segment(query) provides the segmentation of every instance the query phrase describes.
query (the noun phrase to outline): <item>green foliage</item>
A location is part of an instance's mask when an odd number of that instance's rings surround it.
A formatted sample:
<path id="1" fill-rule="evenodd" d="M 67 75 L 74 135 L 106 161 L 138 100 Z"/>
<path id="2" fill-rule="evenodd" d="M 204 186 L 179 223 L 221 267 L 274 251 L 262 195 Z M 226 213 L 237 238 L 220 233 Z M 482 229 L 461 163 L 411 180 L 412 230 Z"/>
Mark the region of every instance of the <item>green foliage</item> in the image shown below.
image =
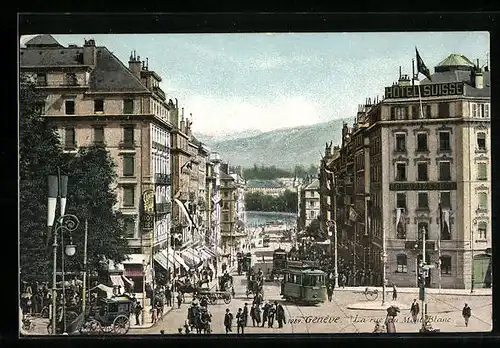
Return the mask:
<path id="1" fill-rule="evenodd" d="M 284 194 L 276 197 L 269 195 L 265 195 L 260 192 L 250 193 L 245 193 L 245 201 L 246 209 L 250 211 L 262 211 L 285 212 L 296 213 L 297 209 L 298 199 L 297 194 L 289 190 L 285 190 Z"/>
<path id="2" fill-rule="evenodd" d="M 43 98 L 31 84 L 22 84 L 20 91 L 20 112 L 19 116 L 20 138 L 19 144 L 20 162 L 20 254 L 21 276 L 24 281 L 48 281 L 52 273 L 52 240 L 47 233 L 47 176 L 56 174 L 59 166 L 62 173 L 69 176 L 66 214 L 76 214 L 80 221 L 80 227 L 72 234 L 73 242 L 77 247 L 77 253 L 71 258 L 67 257 L 66 267 L 67 271 L 79 269 L 83 262 L 83 243 L 84 220 L 87 216 L 89 222 L 88 245 L 89 269 L 97 270 L 101 259 L 106 258 L 122 261 L 128 252 L 128 243 L 123 237 L 123 230 L 119 222 L 119 217 L 113 210 L 113 206 L 116 202 L 116 197 L 110 186 L 115 177 L 114 165 L 107 151 L 102 147 L 81 148 L 77 155 L 63 154 L 57 133 L 49 125 L 41 113 L 40 102 Z M 58 253 L 58 269 L 60 266 L 60 247 Z M 57 207 L 56 218 L 61 210 Z"/>
<path id="3" fill-rule="evenodd" d="M 304 178 L 309 175 L 315 176 L 319 171 L 319 167 L 315 165 L 311 164 L 307 170 L 303 165 L 296 165 L 293 170 L 288 170 L 274 166 L 268 166 L 270 167 L 262 166 L 258 167 L 256 163 L 252 168 L 248 168 L 244 169 L 244 175 L 245 179 L 250 180 L 271 180 L 279 178 L 292 178 L 296 176 L 298 178 Z"/>

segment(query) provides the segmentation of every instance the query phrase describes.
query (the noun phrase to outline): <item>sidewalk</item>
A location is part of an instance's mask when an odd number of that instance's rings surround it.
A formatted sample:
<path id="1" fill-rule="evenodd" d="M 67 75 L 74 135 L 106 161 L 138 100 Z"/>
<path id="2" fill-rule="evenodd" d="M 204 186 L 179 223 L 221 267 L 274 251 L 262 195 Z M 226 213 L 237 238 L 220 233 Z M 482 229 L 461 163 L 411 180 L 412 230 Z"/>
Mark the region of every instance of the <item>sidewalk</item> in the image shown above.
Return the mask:
<path id="1" fill-rule="evenodd" d="M 130 315 L 130 329 L 148 329 L 154 326 L 156 324 L 151 322 L 151 315 L 149 312 L 149 304 L 150 300 L 146 298 L 146 303 L 145 307 L 146 307 L 144 314 L 144 321 L 146 322 L 141 325 L 135 325 L 135 315 Z M 218 279 L 214 276 L 212 280 L 209 284 L 208 289 L 213 292 L 218 286 Z M 176 299 L 174 298 L 172 304 L 175 306 L 169 306 L 165 305 L 164 308 L 162 318 L 166 315 L 173 309 L 176 307 L 175 303 Z M 235 271 L 236 267 L 234 264 L 231 268 L 229 265 L 227 269 L 229 274 Z M 142 293 L 139 293 L 135 296 L 142 305 Z M 217 271 L 217 275 L 220 276 L 223 274 L 221 267 L 219 266 Z M 158 318 L 160 323 L 162 321 Z M 221 265 L 220 261 L 218 264 Z"/>
<path id="2" fill-rule="evenodd" d="M 473 296 L 492 296 L 492 288 L 488 288 L 474 289 L 474 293 L 471 293 L 470 289 L 448 289 L 426 288 L 425 291 L 430 294 L 452 295 Z M 363 293 L 367 287 L 370 289 L 376 289 L 380 292 L 382 292 L 382 286 L 375 287 L 371 286 L 360 286 L 358 287 L 347 287 L 343 288 L 341 287 L 335 288 L 335 291 L 348 291 L 356 293 Z M 398 293 L 418 293 L 419 289 L 415 287 L 416 288 L 404 288 L 398 287 L 397 290 Z M 386 289 L 386 293 L 390 293 L 392 296 L 392 287 L 387 286 Z"/>

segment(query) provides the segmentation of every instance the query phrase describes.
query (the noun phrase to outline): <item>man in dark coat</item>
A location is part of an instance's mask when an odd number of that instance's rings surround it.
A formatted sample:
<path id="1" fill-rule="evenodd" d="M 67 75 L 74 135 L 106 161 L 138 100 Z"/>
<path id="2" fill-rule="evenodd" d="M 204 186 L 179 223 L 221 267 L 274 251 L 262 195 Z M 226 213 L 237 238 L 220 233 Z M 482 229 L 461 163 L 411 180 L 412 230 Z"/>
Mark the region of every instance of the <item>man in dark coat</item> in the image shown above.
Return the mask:
<path id="1" fill-rule="evenodd" d="M 137 301 L 134 309 L 136 325 L 140 325 L 140 316 L 142 313 L 142 307 L 140 303 L 138 302 Z"/>
<path id="2" fill-rule="evenodd" d="M 241 334 L 244 334 L 245 321 L 242 310 L 240 307 L 236 315 L 237 325 L 237 333 L 239 334 L 241 328 Z"/>
<path id="3" fill-rule="evenodd" d="M 244 326 L 247 326 L 248 317 L 249 313 L 248 307 L 248 303 L 245 303 L 244 306 L 242 313 L 244 321 Z"/>
<path id="4" fill-rule="evenodd" d="M 267 302 L 266 302 L 263 307 L 262 324 L 262 326 L 263 328 L 265 324 L 268 320 L 270 308 L 270 304 Z"/>
<path id="5" fill-rule="evenodd" d="M 462 316 L 464 317 L 465 322 L 465 326 L 468 327 L 469 318 L 471 317 L 471 309 L 468 305 L 467 303 L 466 303 L 463 308 L 462 312 Z"/>
<path id="6" fill-rule="evenodd" d="M 279 328 L 283 328 L 283 324 L 284 324 L 286 320 L 285 316 L 285 312 L 283 306 L 276 301 L 275 303 L 276 309 L 276 319 L 278 323 Z"/>
<path id="7" fill-rule="evenodd" d="M 418 315 L 420 310 L 419 308 L 419 304 L 415 298 L 411 306 L 410 311 L 414 323 L 418 322 L 417 321 Z"/>
<path id="8" fill-rule="evenodd" d="M 224 324 L 226 332 L 226 334 L 230 332 L 232 332 L 232 326 L 233 314 L 231 313 L 229 308 L 227 308 L 226 311 L 224 319 Z"/>
<path id="9" fill-rule="evenodd" d="M 276 312 L 276 308 L 275 307 L 271 302 L 268 315 L 268 327 L 271 328 L 273 327 L 274 320 Z"/>

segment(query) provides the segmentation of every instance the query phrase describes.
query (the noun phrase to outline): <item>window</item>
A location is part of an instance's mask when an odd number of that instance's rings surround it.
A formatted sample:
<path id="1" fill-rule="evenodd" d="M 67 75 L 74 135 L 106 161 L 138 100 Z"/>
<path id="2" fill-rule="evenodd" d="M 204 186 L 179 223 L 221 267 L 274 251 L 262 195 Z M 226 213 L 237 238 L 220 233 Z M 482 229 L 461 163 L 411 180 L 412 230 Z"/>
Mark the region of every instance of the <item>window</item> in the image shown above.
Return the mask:
<path id="1" fill-rule="evenodd" d="M 396 181 L 406 181 L 406 164 L 404 163 L 397 163 L 396 166 Z"/>
<path id="2" fill-rule="evenodd" d="M 395 137 L 395 151 L 398 152 L 405 152 L 406 150 L 406 138 L 405 134 L 396 134 Z"/>
<path id="3" fill-rule="evenodd" d="M 128 217 L 124 218 L 124 234 L 126 238 L 134 238 L 135 236 L 135 219 L 132 217 Z"/>
<path id="4" fill-rule="evenodd" d="M 489 112 L 489 103 L 472 103 L 471 106 L 471 113 L 473 118 L 488 118 L 490 117 Z"/>
<path id="5" fill-rule="evenodd" d="M 134 101 L 129 99 L 125 99 L 123 103 L 123 113 L 126 114 L 133 114 L 134 108 Z"/>
<path id="6" fill-rule="evenodd" d="M 123 156 L 123 176 L 134 176 L 135 159 L 133 155 L 127 155 Z"/>
<path id="7" fill-rule="evenodd" d="M 102 99 L 97 99 L 95 100 L 94 101 L 94 113 L 103 113 L 104 111 L 104 100 Z"/>
<path id="8" fill-rule="evenodd" d="M 75 101 L 73 100 L 66 100 L 65 103 L 65 114 L 70 115 L 74 115 L 75 113 Z"/>
<path id="9" fill-rule="evenodd" d="M 310 218 L 315 218 L 315 211 L 310 211 Z"/>
<path id="10" fill-rule="evenodd" d="M 401 255 L 397 255 L 397 272 L 400 273 L 407 273 L 407 256 L 403 254 L 399 254 Z"/>
<path id="11" fill-rule="evenodd" d="M 408 108 L 406 107 L 391 107 L 391 119 L 394 120 L 403 120 L 408 118 Z"/>
<path id="12" fill-rule="evenodd" d="M 428 193 L 426 192 L 419 192 L 418 195 L 418 209 L 427 209 L 429 208 L 428 203 Z"/>
<path id="13" fill-rule="evenodd" d="M 480 132 L 478 133 L 477 134 L 477 146 L 478 150 L 486 151 L 486 135 L 484 132 Z"/>
<path id="14" fill-rule="evenodd" d="M 450 136 L 450 132 L 445 131 L 441 131 L 440 133 L 439 131 L 439 151 L 451 151 Z"/>
<path id="15" fill-rule="evenodd" d="M 478 171 L 477 174 L 477 180 L 487 180 L 487 164 L 485 163 L 478 163 L 477 166 Z"/>
<path id="16" fill-rule="evenodd" d="M 417 181 L 428 181 L 428 166 L 426 162 L 419 162 L 421 163 L 417 163 Z"/>
<path id="17" fill-rule="evenodd" d="M 422 240 L 423 235 L 423 231 L 425 231 L 425 239 L 428 240 L 429 238 L 429 224 L 426 222 L 419 222 L 417 226 L 418 230 L 418 240 Z"/>
<path id="18" fill-rule="evenodd" d="M 449 103 L 439 103 L 438 106 L 438 112 L 439 118 L 448 118 L 450 115 L 450 108 Z"/>
<path id="19" fill-rule="evenodd" d="M 133 186 L 123 186 L 123 206 L 134 206 L 135 196 L 135 187 Z"/>
<path id="20" fill-rule="evenodd" d="M 487 226 L 486 222 L 480 222 L 478 225 L 478 239 L 481 240 L 486 240 L 487 238 L 486 232 L 487 228 Z"/>
<path id="21" fill-rule="evenodd" d="M 313 207 L 315 206 L 314 201 L 310 201 L 310 206 Z"/>
<path id="22" fill-rule="evenodd" d="M 228 198 L 229 197 L 229 193 L 227 192 L 228 191 L 224 192 L 224 198 Z"/>
<path id="23" fill-rule="evenodd" d="M 103 144 L 104 142 L 104 127 L 94 127 L 94 143 L 97 144 Z"/>
<path id="24" fill-rule="evenodd" d="M 417 151 L 428 151 L 428 147 L 427 134 L 425 133 L 420 133 L 418 134 L 417 135 Z"/>
<path id="25" fill-rule="evenodd" d="M 450 274 L 451 276 L 451 256 L 442 256 L 440 260 L 441 260 L 441 274 Z"/>
<path id="26" fill-rule="evenodd" d="M 37 84 L 37 85 L 42 86 L 46 86 L 47 84 L 47 78 L 46 74 L 42 73 L 38 73 L 36 78 Z"/>
<path id="27" fill-rule="evenodd" d="M 65 148 L 68 149 L 73 149 L 76 147 L 75 136 L 75 129 L 73 128 L 65 128 Z"/>
<path id="28" fill-rule="evenodd" d="M 129 144 L 129 145 L 134 143 L 134 128 L 130 126 L 126 126 L 122 129 L 124 130 L 123 137 L 123 141 L 125 144 Z"/>
<path id="29" fill-rule="evenodd" d="M 442 208 L 451 209 L 451 192 L 447 191 L 449 192 L 440 192 L 440 200 L 441 206 Z"/>
<path id="30" fill-rule="evenodd" d="M 488 209 L 488 196 L 486 192 L 479 192 L 478 195 L 478 208 L 481 209 L 485 210 Z"/>
<path id="31" fill-rule="evenodd" d="M 442 161 L 440 162 L 439 163 L 439 180 L 442 181 L 447 181 L 451 180 L 451 171 L 450 162 L 446 161 Z"/>
<path id="32" fill-rule="evenodd" d="M 402 208 L 406 209 L 406 193 L 397 193 L 396 196 L 396 208 Z"/>
<path id="33" fill-rule="evenodd" d="M 223 221 L 227 221 L 225 222 L 229 221 L 229 214 L 228 213 L 224 213 L 223 216 Z"/>
<path id="34" fill-rule="evenodd" d="M 78 83 L 78 81 L 75 73 L 66 73 L 65 76 L 65 84 L 68 85 L 77 85 Z"/>

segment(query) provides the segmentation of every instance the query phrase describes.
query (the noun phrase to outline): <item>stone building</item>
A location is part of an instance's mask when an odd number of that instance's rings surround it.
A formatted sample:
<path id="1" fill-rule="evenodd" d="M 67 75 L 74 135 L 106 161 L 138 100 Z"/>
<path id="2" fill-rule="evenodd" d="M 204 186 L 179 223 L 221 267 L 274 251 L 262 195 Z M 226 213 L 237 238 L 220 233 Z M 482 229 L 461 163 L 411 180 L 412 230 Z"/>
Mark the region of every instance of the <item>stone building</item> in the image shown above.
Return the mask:
<path id="1" fill-rule="evenodd" d="M 366 203 L 363 210 L 359 199 L 354 220 L 365 221 L 369 243 L 368 262 L 377 274 L 379 281 L 384 262 L 383 242 L 386 246 L 385 264 L 387 281 L 402 286 L 416 286 L 416 268 L 422 257 L 422 240 L 425 233 L 426 245 L 426 262 L 432 267 L 425 282 L 428 287 L 460 288 L 483 287 L 491 285 L 491 215 L 490 94 L 490 75 L 488 69 L 483 70 L 463 56 L 452 54 L 437 65 L 431 81 L 425 79 L 420 84 L 420 99 L 418 79 L 401 75 L 398 82 L 385 89 L 385 98 L 367 107 L 362 133 L 364 149 L 364 166 L 370 168 L 368 189 L 366 169 L 364 175 Z M 356 165 L 355 140 L 351 148 L 342 146 L 340 156 L 333 167 L 340 196 L 344 196 L 344 206 L 353 194 L 349 189 L 349 173 L 362 175 L 356 170 L 350 170 L 349 165 Z M 347 214 L 338 203 L 336 212 L 345 219 Z M 355 230 L 353 234 L 358 245 L 363 235 Z M 354 129 L 345 131 L 354 140 L 358 132 Z"/>
<path id="2" fill-rule="evenodd" d="M 299 231 L 304 230 L 315 220 L 320 218 L 320 193 L 319 195 L 320 188 L 319 183 L 319 179 L 309 176 L 304 180 L 303 184 L 304 185 L 300 187 L 299 192 L 300 197 L 299 202 L 299 214 L 298 229 Z"/>
<path id="3" fill-rule="evenodd" d="M 116 164 L 117 177 L 116 188 L 118 202 L 116 207 L 123 215 L 124 230 L 132 251 L 129 262 L 124 262 L 124 275 L 134 279 L 137 287 L 142 287 L 143 261 L 151 268 L 153 264 L 153 255 L 167 249 L 171 218 L 170 132 L 172 131 L 171 114 L 175 112 L 176 106 L 159 87 L 161 79 L 155 72 L 148 69 L 148 64 L 132 53 L 127 67 L 105 47 L 96 45 L 93 39 L 85 40 L 84 46 L 70 45 L 64 48 L 50 35 L 39 35 L 27 42 L 20 52 L 20 72 L 29 75 L 31 80 L 47 94 L 43 111 L 44 115 L 58 130 L 64 150 L 68 152 L 76 152 L 78 147 L 102 143 L 109 152 Z M 141 224 L 141 201 L 143 193 L 150 190 L 155 193 L 158 206 L 154 223 L 147 225 Z"/>

